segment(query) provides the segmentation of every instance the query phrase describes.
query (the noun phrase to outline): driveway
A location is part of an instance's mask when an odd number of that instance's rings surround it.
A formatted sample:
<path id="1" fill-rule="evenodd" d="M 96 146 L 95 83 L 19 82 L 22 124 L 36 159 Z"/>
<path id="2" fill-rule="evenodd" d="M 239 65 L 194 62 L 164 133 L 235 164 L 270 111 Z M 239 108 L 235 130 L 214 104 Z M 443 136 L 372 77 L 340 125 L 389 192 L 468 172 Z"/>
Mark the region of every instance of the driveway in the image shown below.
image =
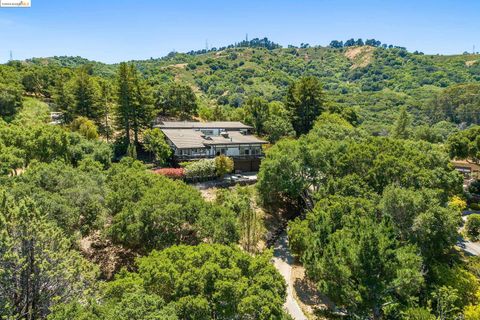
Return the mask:
<path id="1" fill-rule="evenodd" d="M 460 236 L 457 242 L 457 246 L 469 255 L 478 256 L 480 256 L 480 242 L 473 242 L 466 240 L 461 237 Z M 478 211 L 464 211 L 462 214 L 462 219 L 465 223 L 467 219 L 467 216 L 471 214 L 477 214 L 480 212 Z M 463 229 L 463 225 L 459 230 L 460 233 Z"/>
<path id="2" fill-rule="evenodd" d="M 293 294 L 294 287 L 293 286 L 291 274 L 292 272 L 292 266 L 294 259 L 290 253 L 288 249 L 288 241 L 287 234 L 283 232 L 275 244 L 274 249 L 274 256 L 273 261 L 276 268 L 284 278 L 287 284 L 287 298 L 284 307 L 292 317 L 293 319 L 298 320 L 308 320 L 301 309 L 294 297 Z"/>
<path id="3" fill-rule="evenodd" d="M 469 255 L 479 256 L 480 254 L 480 243 L 478 242 L 473 242 L 466 240 L 462 238 L 459 238 L 457 245 L 459 247 Z"/>

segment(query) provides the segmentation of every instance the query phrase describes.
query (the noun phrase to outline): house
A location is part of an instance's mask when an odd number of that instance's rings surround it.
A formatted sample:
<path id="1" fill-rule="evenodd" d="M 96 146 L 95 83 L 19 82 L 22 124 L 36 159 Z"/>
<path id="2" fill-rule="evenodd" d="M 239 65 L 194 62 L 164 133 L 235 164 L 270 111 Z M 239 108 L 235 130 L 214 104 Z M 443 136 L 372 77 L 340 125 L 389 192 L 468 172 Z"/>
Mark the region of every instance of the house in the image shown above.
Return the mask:
<path id="1" fill-rule="evenodd" d="M 452 160 L 451 162 L 454 167 L 458 171 L 463 175 L 465 179 L 478 179 L 480 170 L 480 165 L 477 164 L 470 161 L 464 160 Z"/>
<path id="2" fill-rule="evenodd" d="M 179 161 L 186 161 L 207 158 L 212 158 L 219 155 L 225 155 L 233 158 L 236 171 L 258 171 L 260 160 L 263 156 L 262 145 L 269 143 L 258 138 L 251 134 L 253 128 L 240 122 L 231 122 L 221 121 L 209 122 L 163 121 L 156 125 L 165 135 L 168 143 L 172 148 L 175 159 Z"/>

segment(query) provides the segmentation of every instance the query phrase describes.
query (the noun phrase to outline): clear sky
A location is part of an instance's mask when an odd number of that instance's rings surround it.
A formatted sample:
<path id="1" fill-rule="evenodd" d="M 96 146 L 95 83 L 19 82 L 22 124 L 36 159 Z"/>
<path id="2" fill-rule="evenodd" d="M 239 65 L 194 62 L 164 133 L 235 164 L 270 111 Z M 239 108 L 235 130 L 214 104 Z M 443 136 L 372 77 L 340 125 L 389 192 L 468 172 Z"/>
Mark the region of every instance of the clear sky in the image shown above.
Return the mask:
<path id="1" fill-rule="evenodd" d="M 32 8 L 0 8 L 0 62 L 6 62 L 12 49 L 14 59 L 60 55 L 79 56 L 108 63 L 162 56 L 173 50 L 181 52 L 205 48 L 206 39 L 210 46 L 222 46 L 244 39 L 246 34 L 251 38 L 265 36 L 283 45 L 304 43 L 327 45 L 333 39 L 344 40 L 350 38 L 375 38 L 383 42 L 429 53 L 453 54 L 471 50 L 474 44 L 480 50 L 480 0 L 319 0 L 315 1 L 287 0 L 246 0 L 232 1 L 172 0 L 168 1 L 156 0 L 32 0 Z"/>

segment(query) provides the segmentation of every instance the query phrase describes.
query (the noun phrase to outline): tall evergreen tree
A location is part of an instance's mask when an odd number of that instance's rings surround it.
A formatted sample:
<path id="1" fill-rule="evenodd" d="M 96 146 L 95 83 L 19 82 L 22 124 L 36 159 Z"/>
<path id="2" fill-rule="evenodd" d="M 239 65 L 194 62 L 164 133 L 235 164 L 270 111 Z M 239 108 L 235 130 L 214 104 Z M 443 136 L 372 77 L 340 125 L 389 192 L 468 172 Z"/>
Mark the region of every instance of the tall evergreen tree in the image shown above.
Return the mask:
<path id="1" fill-rule="evenodd" d="M 292 115 L 292 124 L 298 136 L 307 133 L 313 126 L 314 121 L 321 113 L 325 111 L 327 107 L 326 105 L 325 94 L 318 78 L 314 77 L 304 77 L 290 86 L 287 93 L 286 100 L 286 107 Z"/>
<path id="2" fill-rule="evenodd" d="M 75 102 L 74 104 L 74 108 L 71 112 L 75 116 L 83 116 L 91 119 L 98 123 L 100 122 L 103 115 L 103 109 L 100 105 L 100 95 L 98 83 L 90 76 L 86 68 L 80 68 L 74 81 L 73 92 Z"/>
<path id="3" fill-rule="evenodd" d="M 138 145 L 139 141 L 139 134 L 141 130 L 149 127 L 153 118 L 152 102 L 150 93 L 143 79 L 141 79 L 139 73 L 133 65 L 129 65 L 125 63 L 121 63 L 118 72 L 117 102 L 116 117 L 117 127 L 123 131 L 128 144 L 131 142 L 131 136 L 133 132 L 133 142 Z"/>
<path id="4" fill-rule="evenodd" d="M 52 306 L 59 302 L 78 301 L 95 280 L 96 276 L 96 269 L 77 252 L 70 250 L 71 244 L 58 227 L 46 220 L 44 215 L 40 214 L 31 200 L 23 200 L 18 203 L 4 194 L 0 194 L 0 319 L 45 319 Z"/>
<path id="5" fill-rule="evenodd" d="M 409 132 L 408 128 L 410 124 L 410 117 L 405 107 L 401 107 L 400 113 L 395 125 L 393 135 L 396 138 L 407 139 L 409 136 Z"/>
<path id="6" fill-rule="evenodd" d="M 72 77 L 72 71 L 67 69 L 62 69 L 57 75 L 54 83 L 53 94 L 52 96 L 55 108 L 55 111 L 63 112 L 63 120 L 66 122 L 70 122 L 74 119 L 74 115 L 69 113 L 73 107 L 74 101 L 70 86 L 70 81 Z"/>

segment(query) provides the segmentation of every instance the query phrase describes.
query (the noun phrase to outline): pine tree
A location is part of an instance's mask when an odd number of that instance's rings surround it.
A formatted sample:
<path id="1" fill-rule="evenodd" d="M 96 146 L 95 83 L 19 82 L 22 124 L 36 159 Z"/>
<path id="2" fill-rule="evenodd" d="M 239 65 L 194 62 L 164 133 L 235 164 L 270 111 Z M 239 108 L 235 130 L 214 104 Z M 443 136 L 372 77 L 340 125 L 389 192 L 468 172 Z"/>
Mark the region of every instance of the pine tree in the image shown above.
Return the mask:
<path id="1" fill-rule="evenodd" d="M 123 131 L 126 139 L 127 143 L 131 143 L 131 135 L 133 130 L 133 139 L 136 145 L 138 145 L 140 131 L 149 127 L 153 119 L 152 102 L 150 91 L 134 66 L 121 62 L 118 73 L 117 102 L 116 117 L 117 127 Z"/>
<path id="2" fill-rule="evenodd" d="M 400 111 L 400 113 L 395 125 L 393 135 L 395 138 L 406 139 L 409 137 L 409 132 L 408 128 L 410 124 L 410 117 L 407 111 L 406 107 L 402 107 Z"/>
<path id="3" fill-rule="evenodd" d="M 79 70 L 73 86 L 73 93 L 75 101 L 73 113 L 74 117 L 83 116 L 93 120 L 97 123 L 101 122 L 103 114 L 103 110 L 100 105 L 100 98 L 99 87 L 96 81 L 88 74 L 88 70 L 84 68 L 79 69 Z"/>
<path id="4" fill-rule="evenodd" d="M 72 114 L 74 101 L 73 97 L 68 87 L 68 83 L 69 77 L 66 73 L 62 73 L 57 81 L 55 85 L 54 94 L 54 102 L 56 106 L 56 110 L 63 112 L 64 121 L 70 122 L 74 119 L 74 115 Z"/>
<path id="5" fill-rule="evenodd" d="M 319 115 L 326 110 L 326 104 L 325 95 L 320 81 L 315 77 L 306 77 L 301 79 L 297 82 L 292 84 L 287 91 L 286 104 L 287 109 L 293 117 L 292 122 L 294 128 L 298 136 L 307 133 L 313 126 L 314 122 Z"/>
<path id="6" fill-rule="evenodd" d="M 52 306 L 57 303 L 80 299 L 94 283 L 96 276 L 96 269 L 76 252 L 71 250 L 71 243 L 57 226 L 47 221 L 45 217 L 36 210 L 33 202 L 28 199 L 19 201 L 18 203 L 4 194 L 0 194 L 0 319 L 42 319 L 47 316 Z"/>

